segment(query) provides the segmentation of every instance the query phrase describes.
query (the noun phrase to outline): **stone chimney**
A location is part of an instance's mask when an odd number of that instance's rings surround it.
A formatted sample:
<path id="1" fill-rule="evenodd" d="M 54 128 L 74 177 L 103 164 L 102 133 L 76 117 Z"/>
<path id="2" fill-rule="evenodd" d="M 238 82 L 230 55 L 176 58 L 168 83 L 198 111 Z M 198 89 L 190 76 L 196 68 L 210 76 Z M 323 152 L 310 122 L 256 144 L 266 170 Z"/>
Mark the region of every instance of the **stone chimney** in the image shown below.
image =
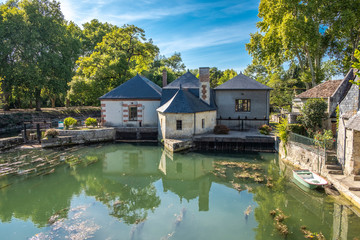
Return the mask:
<path id="1" fill-rule="evenodd" d="M 163 87 L 167 86 L 167 73 L 166 69 L 163 69 L 162 75 L 162 79 Z"/>
<path id="2" fill-rule="evenodd" d="M 200 67 L 199 70 L 200 87 L 199 90 L 199 98 L 209 105 L 210 105 L 210 76 L 209 67 Z"/>

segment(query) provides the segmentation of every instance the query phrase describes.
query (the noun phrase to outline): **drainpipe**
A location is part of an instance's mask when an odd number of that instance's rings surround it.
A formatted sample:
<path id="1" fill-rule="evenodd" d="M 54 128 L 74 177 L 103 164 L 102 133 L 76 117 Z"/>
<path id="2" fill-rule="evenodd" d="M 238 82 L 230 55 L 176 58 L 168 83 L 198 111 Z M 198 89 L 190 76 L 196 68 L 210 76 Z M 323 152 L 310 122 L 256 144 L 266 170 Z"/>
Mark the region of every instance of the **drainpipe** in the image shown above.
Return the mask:
<path id="1" fill-rule="evenodd" d="M 196 113 L 194 113 L 194 131 L 193 135 L 197 134 L 196 133 Z"/>

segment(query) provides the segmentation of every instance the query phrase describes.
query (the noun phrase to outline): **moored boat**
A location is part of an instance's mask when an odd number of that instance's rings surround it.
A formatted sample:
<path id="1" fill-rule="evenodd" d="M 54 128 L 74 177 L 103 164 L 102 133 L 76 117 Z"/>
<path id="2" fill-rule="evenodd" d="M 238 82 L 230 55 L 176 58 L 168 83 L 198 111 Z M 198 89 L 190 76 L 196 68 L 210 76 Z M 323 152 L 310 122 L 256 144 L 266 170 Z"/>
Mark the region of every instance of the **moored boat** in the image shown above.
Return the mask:
<path id="1" fill-rule="evenodd" d="M 323 186 L 328 184 L 328 182 L 323 178 L 315 173 L 311 172 L 312 171 L 305 169 L 301 169 L 303 170 L 293 170 L 293 176 L 298 182 L 307 187 L 311 189 L 314 189 L 320 186 Z"/>

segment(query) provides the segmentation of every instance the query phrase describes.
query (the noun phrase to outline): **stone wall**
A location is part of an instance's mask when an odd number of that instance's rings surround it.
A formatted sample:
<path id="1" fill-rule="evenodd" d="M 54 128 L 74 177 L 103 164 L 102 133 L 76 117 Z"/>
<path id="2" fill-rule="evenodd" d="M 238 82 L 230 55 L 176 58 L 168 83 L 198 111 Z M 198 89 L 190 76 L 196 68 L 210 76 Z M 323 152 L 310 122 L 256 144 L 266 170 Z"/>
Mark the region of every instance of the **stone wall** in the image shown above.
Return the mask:
<path id="1" fill-rule="evenodd" d="M 283 143 L 280 144 L 280 149 L 279 154 L 281 158 L 286 160 L 290 162 L 298 167 L 302 169 L 308 169 L 322 175 L 326 175 L 327 174 L 325 166 L 326 157 L 324 152 L 314 147 L 308 146 L 301 144 L 289 141 L 286 146 L 286 152 Z"/>
<path id="2" fill-rule="evenodd" d="M 360 132 L 355 130 L 346 129 L 346 143 L 345 160 L 345 164 L 344 173 L 347 175 L 353 175 L 351 174 L 359 175 L 360 173 Z"/>
<path id="3" fill-rule="evenodd" d="M 24 142 L 22 137 L 10 137 L 8 138 L 4 138 L 0 139 L 0 151 L 1 151 L 15 147 L 22 144 Z"/>
<path id="4" fill-rule="evenodd" d="M 59 137 L 55 138 L 46 139 L 42 139 L 41 143 L 42 147 L 52 147 L 77 144 L 91 143 L 111 141 L 115 140 L 115 136 L 116 132 L 114 128 L 101 128 L 103 129 L 81 130 L 59 130 Z"/>

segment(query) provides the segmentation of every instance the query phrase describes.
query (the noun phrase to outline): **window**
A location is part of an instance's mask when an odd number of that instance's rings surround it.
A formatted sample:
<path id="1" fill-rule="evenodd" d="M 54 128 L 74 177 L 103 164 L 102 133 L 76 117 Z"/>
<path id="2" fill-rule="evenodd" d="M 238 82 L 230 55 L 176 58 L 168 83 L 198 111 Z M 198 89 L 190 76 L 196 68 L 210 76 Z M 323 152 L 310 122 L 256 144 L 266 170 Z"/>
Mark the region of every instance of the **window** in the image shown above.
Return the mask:
<path id="1" fill-rule="evenodd" d="M 205 119 L 202 119 L 202 128 L 205 128 Z"/>
<path id="2" fill-rule="evenodd" d="M 129 121 L 137 121 L 137 107 L 129 107 Z"/>
<path id="3" fill-rule="evenodd" d="M 251 100 L 249 99 L 236 99 L 235 102 L 235 111 L 238 112 L 250 112 L 251 106 Z"/>
<path id="4" fill-rule="evenodd" d="M 177 120 L 176 123 L 176 129 L 178 130 L 182 130 L 182 120 Z"/>

